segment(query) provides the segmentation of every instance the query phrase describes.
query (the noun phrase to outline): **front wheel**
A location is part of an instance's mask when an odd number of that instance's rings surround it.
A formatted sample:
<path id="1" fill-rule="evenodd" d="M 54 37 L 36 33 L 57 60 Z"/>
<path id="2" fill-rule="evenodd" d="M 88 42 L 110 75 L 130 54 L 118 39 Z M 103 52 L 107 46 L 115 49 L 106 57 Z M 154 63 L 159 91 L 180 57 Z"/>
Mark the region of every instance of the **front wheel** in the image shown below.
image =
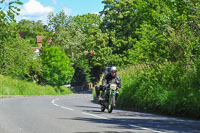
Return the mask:
<path id="1" fill-rule="evenodd" d="M 112 103 L 111 105 L 110 103 L 108 106 L 108 113 L 112 113 L 113 107 Z"/>
<path id="2" fill-rule="evenodd" d="M 101 105 L 101 112 L 104 112 L 105 110 L 105 106 L 103 105 Z"/>
<path id="3" fill-rule="evenodd" d="M 108 112 L 108 113 L 112 113 L 113 107 L 113 98 L 111 94 L 109 97 Z"/>

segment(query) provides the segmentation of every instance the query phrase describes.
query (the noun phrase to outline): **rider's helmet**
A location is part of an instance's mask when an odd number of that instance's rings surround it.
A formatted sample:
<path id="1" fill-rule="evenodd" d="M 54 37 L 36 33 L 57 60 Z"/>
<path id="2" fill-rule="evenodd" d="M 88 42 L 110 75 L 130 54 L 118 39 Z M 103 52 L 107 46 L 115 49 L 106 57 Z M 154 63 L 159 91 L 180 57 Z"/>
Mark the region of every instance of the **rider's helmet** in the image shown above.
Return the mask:
<path id="1" fill-rule="evenodd" d="M 117 68 L 114 66 L 113 65 L 110 69 L 110 72 L 115 72 L 116 73 L 117 72 Z"/>

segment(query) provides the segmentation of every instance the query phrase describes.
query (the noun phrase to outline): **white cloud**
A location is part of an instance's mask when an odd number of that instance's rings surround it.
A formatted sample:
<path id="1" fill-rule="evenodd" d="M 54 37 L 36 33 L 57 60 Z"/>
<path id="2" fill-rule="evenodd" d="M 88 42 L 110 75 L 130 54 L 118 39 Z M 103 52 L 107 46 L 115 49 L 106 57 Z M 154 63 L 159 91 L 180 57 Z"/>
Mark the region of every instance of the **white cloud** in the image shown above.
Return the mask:
<path id="1" fill-rule="evenodd" d="M 46 7 L 44 6 L 39 2 L 35 0 L 29 0 L 28 3 L 26 3 L 24 4 L 22 9 L 20 13 L 22 16 L 41 16 L 48 15 L 48 13 L 53 11 L 54 10 L 53 7 L 47 6 Z"/>
<path id="2" fill-rule="evenodd" d="M 63 9 L 66 15 L 70 16 L 72 12 L 72 9 L 68 8 L 65 8 Z"/>
<path id="3" fill-rule="evenodd" d="M 20 15 L 18 16 L 16 16 L 16 20 L 19 21 L 22 19 L 30 20 L 39 21 L 37 20 L 42 20 L 44 24 L 45 23 L 47 22 L 47 17 L 49 13 L 54 11 L 54 8 L 49 6 L 44 6 L 39 2 L 36 0 L 29 0 L 28 2 L 24 4 L 21 8 Z"/>
<path id="4" fill-rule="evenodd" d="M 42 20 L 44 22 L 42 23 L 47 23 L 47 17 L 50 12 L 52 12 L 56 11 L 53 7 L 49 6 L 45 6 L 41 4 L 41 3 L 36 0 L 29 0 L 27 3 L 23 3 L 25 4 L 21 7 L 20 15 L 18 16 L 16 16 L 16 20 L 19 21 L 22 19 L 38 21 L 38 20 Z M 72 9 L 68 8 L 64 7 L 66 8 L 63 8 L 64 11 L 66 15 L 70 16 L 72 12 Z M 57 0 L 52 0 L 52 2 L 55 6 L 57 4 Z"/>

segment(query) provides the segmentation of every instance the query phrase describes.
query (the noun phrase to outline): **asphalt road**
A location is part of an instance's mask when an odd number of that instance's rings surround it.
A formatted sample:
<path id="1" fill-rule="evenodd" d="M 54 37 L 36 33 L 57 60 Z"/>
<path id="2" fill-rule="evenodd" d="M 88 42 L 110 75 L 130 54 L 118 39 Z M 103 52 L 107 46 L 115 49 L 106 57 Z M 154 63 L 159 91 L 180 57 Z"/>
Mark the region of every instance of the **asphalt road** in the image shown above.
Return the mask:
<path id="1" fill-rule="evenodd" d="M 164 132 L 168 133 L 172 132 L 177 133 L 200 133 L 200 121 L 185 119 L 168 117 L 164 116 L 145 113 L 141 113 L 114 109 L 111 114 L 106 111 L 104 112 L 100 112 L 100 107 L 97 103 L 93 102 L 93 98 L 91 92 L 82 93 L 64 96 L 60 96 L 52 97 L 54 96 L 36 97 L 26 97 L 10 98 L 0 99 L 0 133 L 138 133 L 164 133 Z"/>

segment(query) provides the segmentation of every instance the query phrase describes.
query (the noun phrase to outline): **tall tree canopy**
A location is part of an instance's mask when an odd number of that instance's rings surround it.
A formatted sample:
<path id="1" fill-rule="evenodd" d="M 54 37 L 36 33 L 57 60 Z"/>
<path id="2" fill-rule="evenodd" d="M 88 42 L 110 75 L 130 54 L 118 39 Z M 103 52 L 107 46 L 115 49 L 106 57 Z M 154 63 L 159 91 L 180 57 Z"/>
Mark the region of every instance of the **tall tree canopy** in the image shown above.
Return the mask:
<path id="1" fill-rule="evenodd" d="M 199 11 L 200 5 L 199 1 L 195 0 L 168 0 L 164 1 L 156 0 L 104 0 L 103 2 L 105 5 L 104 9 L 101 13 L 103 18 L 103 21 L 101 25 L 101 28 L 104 32 L 109 33 L 109 44 L 112 48 L 113 45 L 113 53 L 120 54 L 123 60 L 122 61 L 126 63 L 134 62 L 136 60 L 146 61 L 147 60 L 155 61 L 160 60 L 170 60 L 175 61 L 190 56 L 196 52 L 199 42 Z"/>

